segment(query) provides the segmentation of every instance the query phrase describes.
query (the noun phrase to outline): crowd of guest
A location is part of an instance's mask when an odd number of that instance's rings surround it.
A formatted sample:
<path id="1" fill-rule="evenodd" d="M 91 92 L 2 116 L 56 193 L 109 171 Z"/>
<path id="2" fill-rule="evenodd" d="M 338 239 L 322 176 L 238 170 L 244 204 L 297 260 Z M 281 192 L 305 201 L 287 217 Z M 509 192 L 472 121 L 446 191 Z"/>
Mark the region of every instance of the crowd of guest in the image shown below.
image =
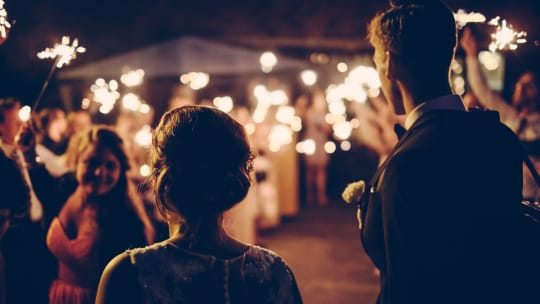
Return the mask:
<path id="1" fill-rule="evenodd" d="M 60 107 L 45 107 L 33 114 L 29 120 L 23 121 L 20 116 L 21 102 L 14 98 L 0 99 L 0 129 L 2 156 L 12 165 L 4 171 L 10 175 L 10 168 L 15 168 L 20 179 L 11 179 L 26 191 L 19 191 L 20 198 L 15 197 L 4 202 L 12 204 L 2 208 L 2 257 L 0 280 L 4 301 L 0 303 L 94 303 L 99 279 L 107 263 L 116 255 L 130 248 L 141 247 L 168 239 L 171 232 L 171 214 L 160 212 L 159 202 L 164 200 L 154 196 L 159 189 L 146 181 L 134 164 L 139 160 L 149 161 L 150 150 L 136 151 L 134 139 L 138 120 L 128 115 L 120 115 L 116 126 L 93 123 L 90 113 L 82 110 L 67 113 Z M 246 246 L 258 243 L 257 232 L 258 201 L 262 199 L 257 185 L 265 186 L 264 181 L 252 171 L 253 159 L 248 137 L 237 139 L 244 140 L 250 156 L 246 165 L 246 181 L 254 180 L 241 187 L 246 193 L 230 198 L 230 207 L 219 211 L 217 222 L 223 224 L 220 235 L 229 235 L 245 243 L 235 245 L 238 254 L 258 257 L 262 248 Z M 235 135 L 241 125 L 226 117 L 214 117 L 214 109 L 208 121 L 227 118 L 226 125 Z M 276 213 L 272 219 L 260 220 L 262 227 L 274 227 L 280 222 Z M 215 169 L 214 165 L 201 178 L 199 187 L 205 186 Z M 188 187 L 180 195 L 189 195 L 185 191 L 205 192 Z M 201 152 L 211 141 L 199 143 Z M 298 291 L 293 277 L 289 288 Z M 272 170 L 259 164 L 258 170 Z M 183 217 L 190 211 L 178 210 Z M 195 173 L 191 173 L 188 180 L 196 178 Z M 219 195 L 211 201 L 224 199 Z M 32 292 L 28 292 L 28 285 L 32 286 Z M 276 203 L 278 198 L 274 197 L 272 203 Z M 187 226 L 180 220 L 181 227 Z M 274 253 L 262 251 L 265 255 Z M 181 176 L 172 175 L 176 180 Z M 195 114 L 199 108 L 193 108 Z"/>
<path id="2" fill-rule="evenodd" d="M 134 140 L 142 121 L 131 113 L 122 113 L 114 125 L 95 124 L 86 110 L 68 112 L 58 107 L 43 107 L 25 121 L 20 120 L 21 101 L 11 97 L 0 100 L 0 171 L 3 175 L 0 189 L 5 195 L 0 202 L 0 303 L 211 303 L 302 303 L 301 296 L 293 271 L 280 255 L 258 245 L 257 229 L 277 227 L 284 191 L 276 185 L 295 188 L 297 184 L 289 182 L 291 166 L 296 167 L 296 154 L 281 154 L 272 160 L 265 148 L 269 127 L 248 134 L 245 127 L 251 123 L 248 109 L 238 108 L 230 115 L 212 106 L 194 105 L 190 99 L 180 99 L 161 117 L 147 148 L 141 148 Z M 365 184 L 356 201 L 359 207 L 358 218 L 364 248 L 380 272 L 381 284 L 380 303 L 410 303 L 414 298 L 425 304 L 446 295 L 455 302 L 469 294 L 471 299 L 481 299 L 496 285 L 504 299 L 519 298 L 527 302 L 536 296 L 522 288 L 533 284 L 528 268 L 514 267 L 523 245 L 514 237 L 522 228 L 513 202 L 522 199 L 539 201 L 540 193 L 530 172 L 522 167 L 522 147 L 540 170 L 540 88 L 537 74 L 526 70 L 516 82 L 511 103 L 489 87 L 478 62 L 478 44 L 472 32 L 466 28 L 461 39 L 471 91 L 466 99 L 454 95 L 446 77 L 457 43 L 454 16 L 441 2 L 417 1 L 391 1 L 391 7 L 373 18 L 370 24 L 370 41 L 375 49 L 374 60 L 381 78 L 384 96 L 372 97 L 368 104 L 355 104 L 352 109 L 358 120 L 361 141 L 379 155 L 379 166 L 370 185 Z M 323 148 L 332 131 L 326 120 L 327 104 L 322 91 L 314 91 L 311 97 L 301 96 L 295 106 L 305 125 L 302 136 L 314 141 L 316 151 L 304 157 L 306 201 L 310 204 L 328 205 L 326 172 L 329 159 Z M 415 45 L 397 38 L 403 32 L 412 37 L 427 29 L 426 24 L 438 25 L 441 34 L 434 50 L 419 50 Z M 138 164 L 148 162 L 148 177 L 142 176 Z M 495 203 L 487 210 L 479 201 L 486 198 Z M 472 111 L 473 106 L 498 111 L 498 116 L 489 111 Z M 496 175 L 487 173 L 492 164 L 500 167 Z M 470 151 L 482 154 L 483 159 L 469 158 Z M 458 180 L 466 184 L 458 190 L 451 183 Z M 512 244 L 499 251 L 501 239 Z M 467 210 L 447 210 L 451 204 Z M 393 22 L 404 25 L 401 29 L 392 28 Z M 432 205 L 434 197 L 443 204 Z M 494 292 L 487 299 L 498 300 Z M 500 192 L 489 191 L 494 184 Z M 457 219 L 460 227 L 450 225 Z"/>

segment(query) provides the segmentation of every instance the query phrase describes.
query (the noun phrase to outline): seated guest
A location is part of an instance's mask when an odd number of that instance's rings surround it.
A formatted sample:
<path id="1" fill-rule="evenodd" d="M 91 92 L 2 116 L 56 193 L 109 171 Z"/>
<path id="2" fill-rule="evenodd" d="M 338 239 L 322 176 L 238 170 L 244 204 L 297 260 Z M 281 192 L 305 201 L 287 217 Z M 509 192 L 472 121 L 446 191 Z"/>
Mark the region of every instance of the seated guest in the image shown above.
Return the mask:
<path id="1" fill-rule="evenodd" d="M 114 258 L 106 268 L 100 281 L 96 303 L 302 303 L 293 273 L 281 257 L 269 250 L 237 241 L 227 234 L 222 225 L 223 213 L 233 207 L 245 197 L 251 185 L 250 177 L 253 156 L 243 127 L 229 116 L 217 109 L 199 106 L 186 106 L 166 112 L 154 133 L 150 159 L 152 168 L 150 180 L 154 190 L 158 207 L 168 221 L 170 235 L 169 239 L 151 246 L 127 251 Z"/>

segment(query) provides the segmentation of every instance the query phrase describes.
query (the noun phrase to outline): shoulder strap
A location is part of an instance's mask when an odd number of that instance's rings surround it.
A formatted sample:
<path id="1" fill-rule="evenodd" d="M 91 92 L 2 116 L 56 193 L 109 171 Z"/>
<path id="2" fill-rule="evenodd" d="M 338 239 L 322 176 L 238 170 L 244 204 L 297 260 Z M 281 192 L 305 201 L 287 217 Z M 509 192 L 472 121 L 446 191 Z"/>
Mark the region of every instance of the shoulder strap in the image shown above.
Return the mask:
<path id="1" fill-rule="evenodd" d="M 538 187 L 540 187 L 540 176 L 536 170 L 533 164 L 525 150 L 523 150 L 523 159 L 528 169 L 532 175 Z"/>

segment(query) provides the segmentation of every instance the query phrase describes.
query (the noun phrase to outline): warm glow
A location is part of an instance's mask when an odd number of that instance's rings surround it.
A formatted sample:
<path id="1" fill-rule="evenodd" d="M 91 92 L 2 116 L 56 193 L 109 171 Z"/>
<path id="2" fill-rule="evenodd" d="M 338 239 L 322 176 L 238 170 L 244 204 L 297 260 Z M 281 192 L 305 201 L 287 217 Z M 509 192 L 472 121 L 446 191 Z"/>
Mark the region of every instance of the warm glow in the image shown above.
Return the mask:
<path id="1" fill-rule="evenodd" d="M 151 108 L 150 107 L 148 104 L 141 104 L 139 108 L 139 112 L 145 114 L 149 113 Z"/>
<path id="2" fill-rule="evenodd" d="M 351 148 L 351 143 L 348 141 L 342 141 L 340 144 L 340 146 L 341 150 L 345 151 L 349 151 Z"/>
<path id="3" fill-rule="evenodd" d="M 121 95 L 116 91 L 118 84 L 116 81 L 112 80 L 108 83 L 102 78 L 98 78 L 95 82 L 90 89 L 93 93 L 93 100 L 96 102 L 101 104 L 99 111 L 104 114 L 107 114 L 111 112 L 115 105 L 116 101 Z"/>
<path id="4" fill-rule="evenodd" d="M 144 73 L 145 75 L 144 70 L 140 69 L 135 70 L 135 71 L 131 70 L 123 74 L 120 79 L 123 84 L 129 87 L 137 86 L 141 84 L 143 81 Z"/>
<path id="5" fill-rule="evenodd" d="M 81 102 L 81 108 L 84 109 L 88 109 L 90 107 L 90 103 L 91 103 L 90 99 L 86 98 L 83 98 Z"/>
<path id="6" fill-rule="evenodd" d="M 150 126 L 149 125 L 145 125 L 136 133 L 135 137 L 135 141 L 139 146 L 144 147 L 148 147 L 151 145 L 152 141 L 152 131 Z"/>
<path id="7" fill-rule="evenodd" d="M 348 65 L 347 64 L 343 62 L 339 62 L 337 65 L 337 69 L 338 71 L 343 73 L 347 72 L 348 69 Z"/>
<path id="8" fill-rule="evenodd" d="M 20 120 L 24 122 L 28 121 L 31 117 L 31 107 L 27 105 L 21 107 L 18 113 L 18 116 Z"/>
<path id="9" fill-rule="evenodd" d="M 358 66 L 351 70 L 346 80 L 346 83 L 356 83 L 368 88 L 380 88 L 381 84 L 377 71 L 373 67 L 363 66 Z"/>
<path id="10" fill-rule="evenodd" d="M 255 132 L 256 127 L 255 126 L 253 123 L 247 123 L 244 127 L 245 130 L 248 135 L 253 135 Z"/>
<path id="11" fill-rule="evenodd" d="M 268 137 L 270 151 L 274 152 L 278 152 L 282 146 L 292 143 L 292 130 L 286 126 L 281 125 L 277 125 L 272 128 Z"/>
<path id="12" fill-rule="evenodd" d="M 202 89 L 208 85 L 210 78 L 208 74 L 200 72 L 189 72 L 191 73 L 184 74 L 180 76 L 180 81 L 184 84 L 189 85 L 191 89 L 196 90 Z"/>
<path id="13" fill-rule="evenodd" d="M 298 132 L 302 130 L 302 121 L 300 117 L 298 116 L 294 116 L 291 121 L 290 123 L 290 127 L 294 132 Z"/>
<path id="14" fill-rule="evenodd" d="M 493 52 L 500 50 L 506 49 L 513 50 L 517 49 L 518 45 L 526 42 L 527 33 L 523 31 L 519 32 L 515 32 L 512 28 L 512 26 L 507 24 L 506 20 L 503 19 L 499 24 L 500 17 L 496 17 L 489 22 L 489 24 L 497 27 L 496 32 L 491 35 L 492 41 L 489 46 L 489 50 Z"/>
<path id="15" fill-rule="evenodd" d="M 502 60 L 502 58 L 500 54 L 495 52 L 485 51 L 480 51 L 478 55 L 478 58 L 482 65 L 489 71 L 494 71 L 498 69 Z"/>
<path id="16" fill-rule="evenodd" d="M 329 154 L 333 154 L 336 150 L 336 146 L 334 142 L 330 141 L 329 141 L 325 143 L 324 148 L 325 152 Z"/>
<path id="17" fill-rule="evenodd" d="M 473 12 L 468 13 L 464 10 L 462 9 L 458 9 L 458 10 L 454 15 L 455 21 L 459 28 L 463 28 L 467 23 L 483 23 L 486 21 L 486 17 L 482 14 L 481 13 Z"/>
<path id="18" fill-rule="evenodd" d="M 276 120 L 284 124 L 286 124 L 290 125 L 292 121 L 295 116 L 295 111 L 293 107 L 289 106 L 280 106 L 276 112 Z"/>
<path id="19" fill-rule="evenodd" d="M 139 168 L 139 173 L 142 177 L 146 177 L 150 175 L 151 171 L 150 165 L 144 164 Z"/>
<path id="20" fill-rule="evenodd" d="M 350 101 L 363 102 L 367 101 L 367 95 L 363 86 L 359 83 L 354 83 L 344 83 L 337 85 L 330 85 L 327 90 L 326 97 L 329 103 L 337 102 L 345 99 Z"/>
<path id="21" fill-rule="evenodd" d="M 352 127 L 349 121 L 343 121 L 337 123 L 333 125 L 334 134 L 338 139 L 345 140 L 349 138 L 351 134 L 352 130 Z"/>
<path id="22" fill-rule="evenodd" d="M 340 100 L 338 101 L 332 102 L 328 105 L 328 109 L 330 113 L 337 116 L 341 116 L 345 114 L 346 112 L 346 108 L 344 103 Z"/>
<path id="23" fill-rule="evenodd" d="M 316 72 L 312 70 L 305 70 L 301 72 L 301 78 L 304 84 L 308 86 L 310 86 L 314 85 L 317 81 L 318 76 Z"/>
<path id="24" fill-rule="evenodd" d="M 261 70 L 266 73 L 269 73 L 277 63 L 278 61 L 276 56 L 273 52 L 267 51 L 260 56 L 260 58 Z"/>
<path id="25" fill-rule="evenodd" d="M 313 155 L 316 151 L 316 145 L 314 140 L 312 139 L 307 139 L 303 141 L 298 143 L 297 146 L 297 150 L 300 154 L 301 153 L 308 155 Z"/>
<path id="26" fill-rule="evenodd" d="M 231 111 L 232 111 L 234 105 L 233 100 L 230 96 L 225 96 L 221 97 L 216 97 L 213 99 L 213 103 L 217 108 L 226 113 L 228 113 Z"/>
<path id="27" fill-rule="evenodd" d="M 83 53 L 87 50 L 83 47 L 78 45 L 78 38 L 74 38 L 70 46 L 70 36 L 63 36 L 60 44 L 56 43 L 53 48 L 47 48 L 37 54 L 37 58 L 44 59 L 50 58 L 56 60 L 56 67 L 59 68 L 70 63 L 71 60 L 76 58 L 77 53 Z"/>
<path id="28" fill-rule="evenodd" d="M 140 97 L 132 93 L 127 93 L 129 94 L 124 95 L 122 99 L 122 105 L 125 109 L 133 111 L 138 111 L 141 105 L 141 102 Z"/>
<path id="29" fill-rule="evenodd" d="M 5 8 L 4 7 L 4 1 L 0 0 L 0 37 L 3 39 L 7 38 L 7 34 L 8 30 L 11 28 L 11 25 L 7 19 L 7 12 Z"/>

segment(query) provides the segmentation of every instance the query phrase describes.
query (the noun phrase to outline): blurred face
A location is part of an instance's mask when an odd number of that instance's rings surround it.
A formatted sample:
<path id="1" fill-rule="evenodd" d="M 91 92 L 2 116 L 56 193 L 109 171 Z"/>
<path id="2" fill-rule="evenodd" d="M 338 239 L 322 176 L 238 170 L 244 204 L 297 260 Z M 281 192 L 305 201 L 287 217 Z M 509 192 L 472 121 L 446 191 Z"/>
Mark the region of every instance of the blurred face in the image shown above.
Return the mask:
<path id="1" fill-rule="evenodd" d="M 531 104 L 534 105 L 539 97 L 539 89 L 536 85 L 535 81 L 534 74 L 530 73 L 524 73 L 519 79 L 515 86 L 513 96 L 513 105 L 517 107 L 522 107 L 527 106 Z"/>
<path id="2" fill-rule="evenodd" d="M 109 193 L 117 184 L 122 173 L 121 170 L 121 165 L 119 161 L 111 151 L 107 149 L 96 149 L 93 145 L 82 152 L 77 164 L 76 175 L 79 183 L 89 195 L 103 195 Z"/>
<path id="3" fill-rule="evenodd" d="M 70 122 L 70 125 L 72 134 L 78 133 L 84 131 L 88 129 L 92 126 L 92 122 L 91 118 L 89 114 L 85 112 L 77 112 L 79 113 L 74 113 L 72 114 L 72 118 Z"/>
<path id="4" fill-rule="evenodd" d="M 66 131 L 67 127 L 67 120 L 64 112 L 62 111 L 56 111 L 54 115 L 54 117 L 50 124 L 48 132 L 49 136 L 51 139 L 59 141 L 63 136 Z"/>
<path id="5" fill-rule="evenodd" d="M 6 110 L 4 113 L 4 122 L 0 126 L 0 130 L 3 141 L 9 144 L 13 144 L 16 135 L 18 131 L 22 124 L 18 114 L 20 109 L 20 105 L 16 105 L 11 109 Z"/>
<path id="6" fill-rule="evenodd" d="M 376 66 L 379 78 L 380 78 L 382 91 L 384 95 L 389 102 L 394 113 L 398 115 L 405 114 L 405 112 L 401 98 L 396 86 L 395 81 L 389 78 L 388 64 L 389 54 L 380 47 L 376 45 L 373 60 Z"/>

